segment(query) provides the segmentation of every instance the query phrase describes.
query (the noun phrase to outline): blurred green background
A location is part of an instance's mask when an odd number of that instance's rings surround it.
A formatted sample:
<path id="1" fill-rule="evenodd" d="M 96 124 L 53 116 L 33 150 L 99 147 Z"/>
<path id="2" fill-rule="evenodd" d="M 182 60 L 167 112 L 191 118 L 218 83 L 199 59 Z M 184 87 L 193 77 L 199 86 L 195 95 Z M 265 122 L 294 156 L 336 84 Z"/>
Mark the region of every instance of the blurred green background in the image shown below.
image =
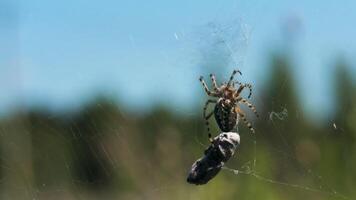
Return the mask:
<path id="1" fill-rule="evenodd" d="M 151 4 L 125 2 L 102 4 L 79 2 L 46 3 L 38 1 L 1 1 L 0 6 L 1 77 L 0 114 L 0 199 L 265 199 L 353 199 L 356 193 L 356 95 L 353 36 L 344 35 L 335 30 L 345 31 L 344 23 L 349 25 L 352 34 L 355 29 L 350 23 L 354 16 L 349 11 L 351 3 L 342 5 L 326 3 L 317 9 L 305 2 L 300 5 L 282 4 L 279 0 L 268 4 L 226 2 L 216 5 L 212 2 L 184 3 L 176 2 L 172 5 L 158 1 Z M 208 74 L 215 73 L 220 83 L 226 80 L 234 68 L 242 70 L 244 76 L 235 78 L 254 85 L 252 100 L 261 116 L 257 120 L 250 111 L 243 107 L 256 130 L 254 135 L 241 123 L 238 131 L 241 137 L 241 145 L 234 156 L 220 173 L 205 186 L 188 185 L 186 178 L 191 166 L 209 144 L 202 114 L 204 102 L 207 98 L 198 80 L 202 74 L 210 85 Z M 335 13 L 329 22 L 342 21 L 331 28 L 324 18 L 334 9 Z M 211 120 L 212 133 L 219 134 L 215 121 Z M 347 19 L 342 17 L 343 12 L 348 14 Z M 272 30 L 263 29 L 271 24 Z M 228 169 L 240 170 L 237 174 Z M 265 20 L 260 14 L 266 14 Z"/>

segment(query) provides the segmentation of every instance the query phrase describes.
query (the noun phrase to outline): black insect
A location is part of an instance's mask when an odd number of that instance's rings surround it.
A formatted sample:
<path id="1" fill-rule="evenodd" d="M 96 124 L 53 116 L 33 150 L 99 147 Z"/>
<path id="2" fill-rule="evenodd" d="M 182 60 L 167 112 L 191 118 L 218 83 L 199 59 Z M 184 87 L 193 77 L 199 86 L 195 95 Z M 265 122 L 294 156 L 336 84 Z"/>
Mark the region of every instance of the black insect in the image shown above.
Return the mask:
<path id="1" fill-rule="evenodd" d="M 239 134 L 232 132 L 226 132 L 228 133 L 223 132 L 216 137 L 214 139 L 209 147 L 205 151 L 203 157 L 199 159 L 193 164 L 191 169 L 188 175 L 187 182 L 193 184 L 200 185 L 205 184 L 217 175 L 226 162 L 233 156 L 237 148 L 240 143 L 240 138 Z"/>

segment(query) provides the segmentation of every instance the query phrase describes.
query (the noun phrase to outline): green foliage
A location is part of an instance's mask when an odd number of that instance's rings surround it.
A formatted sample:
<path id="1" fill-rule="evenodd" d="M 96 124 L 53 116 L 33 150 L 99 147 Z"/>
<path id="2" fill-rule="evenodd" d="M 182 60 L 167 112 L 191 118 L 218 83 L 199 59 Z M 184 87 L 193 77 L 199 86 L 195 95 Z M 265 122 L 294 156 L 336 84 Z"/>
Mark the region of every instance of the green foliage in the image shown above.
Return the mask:
<path id="1" fill-rule="evenodd" d="M 106 99 L 99 99 L 84 107 L 80 112 L 54 117 L 46 111 L 36 111 L 10 116 L 0 122 L 1 137 L 1 180 L 3 196 L 12 199 L 27 199 L 31 198 L 48 199 L 54 198 L 65 199 L 85 198 L 116 199 L 306 199 L 342 199 L 341 194 L 350 197 L 355 196 L 356 174 L 356 141 L 356 93 L 344 61 L 339 63 L 335 75 L 335 127 L 328 121 L 322 125 L 309 122 L 304 115 L 301 103 L 295 91 L 293 77 L 290 71 L 292 67 L 288 59 L 280 55 L 275 55 L 271 61 L 271 77 L 262 89 L 263 93 L 252 95 L 259 98 L 257 108 L 262 117 L 254 121 L 257 130 L 256 135 L 251 135 L 247 129 L 240 125 L 241 145 L 236 155 L 226 166 L 246 172 L 251 168 L 258 175 L 242 173 L 236 175 L 227 170 L 222 170 L 219 175 L 206 185 L 202 186 L 189 185 L 185 180 L 192 163 L 201 156 L 208 143 L 205 127 L 201 115 L 189 116 L 176 115 L 173 109 L 158 107 L 146 115 L 123 114 L 121 108 Z M 287 109 L 288 115 L 281 119 L 270 117 L 271 112 L 278 112 Z"/>

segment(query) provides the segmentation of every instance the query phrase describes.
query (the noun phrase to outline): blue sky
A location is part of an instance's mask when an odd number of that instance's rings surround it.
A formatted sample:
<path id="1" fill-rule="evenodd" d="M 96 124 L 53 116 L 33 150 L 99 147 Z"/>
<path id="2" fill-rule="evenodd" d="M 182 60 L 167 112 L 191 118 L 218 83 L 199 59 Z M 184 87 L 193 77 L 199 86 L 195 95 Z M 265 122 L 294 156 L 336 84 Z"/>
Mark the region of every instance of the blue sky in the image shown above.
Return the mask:
<path id="1" fill-rule="evenodd" d="M 0 108 L 4 113 L 20 105 L 31 106 L 45 105 L 55 110 L 64 110 L 77 107 L 88 100 L 95 94 L 108 94 L 134 109 L 148 108 L 153 104 L 159 102 L 169 104 L 185 111 L 202 91 L 197 89 L 200 85 L 198 81 L 204 59 L 200 52 L 201 48 L 199 41 L 211 38 L 203 34 L 208 22 L 225 26 L 237 26 L 240 31 L 239 38 L 227 40 L 226 45 L 232 45 L 227 63 L 229 71 L 237 65 L 244 73 L 244 79 L 258 86 L 263 84 L 264 78 L 268 71 L 268 56 L 276 49 L 285 48 L 286 37 L 281 30 L 282 26 L 291 21 L 296 22 L 298 31 L 291 51 L 297 68 L 293 69 L 307 110 L 318 115 L 317 111 L 321 108 L 327 112 L 331 111 L 330 93 L 330 79 L 334 70 L 334 61 L 342 54 L 354 67 L 356 48 L 355 34 L 356 1 L 309 1 L 305 0 L 296 2 L 278 1 L 181 1 L 70 1 L 66 0 L 58 1 L 10 1 L 2 0 L 0 12 L 0 63 L 1 81 Z"/>

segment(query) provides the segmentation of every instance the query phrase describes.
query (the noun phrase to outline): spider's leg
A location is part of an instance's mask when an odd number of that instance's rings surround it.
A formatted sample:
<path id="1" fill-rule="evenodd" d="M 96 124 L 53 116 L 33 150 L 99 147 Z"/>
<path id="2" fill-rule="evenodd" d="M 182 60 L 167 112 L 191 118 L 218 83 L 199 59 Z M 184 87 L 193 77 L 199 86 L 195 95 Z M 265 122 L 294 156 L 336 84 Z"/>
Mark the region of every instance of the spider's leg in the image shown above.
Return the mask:
<path id="1" fill-rule="evenodd" d="M 239 97 L 240 93 L 244 90 L 243 89 L 247 87 L 249 89 L 249 93 L 248 98 L 250 98 L 252 94 L 252 85 L 250 84 L 243 84 L 239 83 L 240 85 L 240 86 L 237 90 L 234 95 L 235 98 L 241 98 Z"/>
<path id="2" fill-rule="evenodd" d="M 242 83 L 238 81 L 233 82 L 237 84 L 239 85 L 242 85 Z"/>
<path id="3" fill-rule="evenodd" d="M 252 94 L 252 85 L 250 84 L 245 84 L 245 85 L 249 90 L 248 100 L 251 96 Z"/>
<path id="4" fill-rule="evenodd" d="M 240 102 L 244 103 L 246 105 L 255 113 L 256 117 L 259 117 L 259 114 L 258 114 L 256 109 L 254 105 L 253 105 L 245 99 L 244 98 L 240 98 Z"/>
<path id="5" fill-rule="evenodd" d="M 234 82 L 240 85 L 240 86 L 237 91 L 235 95 L 236 96 L 238 96 L 246 86 L 249 90 L 249 93 L 248 98 L 250 98 L 252 94 L 252 85 L 247 83 L 248 84 L 242 84 L 242 83 L 238 81 Z"/>
<path id="6" fill-rule="evenodd" d="M 232 82 L 234 77 L 237 72 L 241 75 L 243 74 L 238 70 L 234 70 L 231 75 L 228 83 L 227 84 L 229 87 L 231 85 L 231 81 Z"/>
<path id="7" fill-rule="evenodd" d="M 246 119 L 245 115 L 242 110 L 240 110 L 237 106 L 235 109 L 237 113 L 238 113 L 240 117 L 244 122 L 248 128 L 249 128 L 252 133 L 255 133 L 255 131 L 250 122 Z"/>
<path id="8" fill-rule="evenodd" d="M 213 111 L 211 111 L 208 115 L 206 112 L 209 104 L 213 103 L 217 103 L 215 102 L 217 101 L 213 100 L 210 99 L 206 101 L 203 111 L 203 115 L 207 129 L 209 141 L 211 142 L 213 141 L 212 136 L 210 132 L 209 123 L 209 118 L 213 115 Z"/>
<path id="9" fill-rule="evenodd" d="M 211 132 L 210 131 L 209 125 L 209 121 L 208 121 L 211 116 L 212 116 L 213 112 L 213 111 L 206 116 L 208 117 L 205 117 L 206 125 L 207 128 L 209 141 L 212 142 L 213 141 Z"/>
<path id="10" fill-rule="evenodd" d="M 217 93 L 218 91 L 218 87 L 215 76 L 212 74 L 210 74 L 210 77 L 212 81 L 214 91 Z"/>
<path id="11" fill-rule="evenodd" d="M 215 96 L 213 97 L 217 96 L 215 92 L 211 92 L 208 87 L 203 78 L 203 77 L 202 75 L 199 79 L 199 80 L 202 84 L 204 88 L 204 89 L 208 96 Z"/>
<path id="12" fill-rule="evenodd" d="M 246 87 L 245 84 L 241 84 L 240 82 L 240 87 L 239 87 L 234 95 L 235 98 L 239 98 L 239 96 L 243 89 Z"/>

